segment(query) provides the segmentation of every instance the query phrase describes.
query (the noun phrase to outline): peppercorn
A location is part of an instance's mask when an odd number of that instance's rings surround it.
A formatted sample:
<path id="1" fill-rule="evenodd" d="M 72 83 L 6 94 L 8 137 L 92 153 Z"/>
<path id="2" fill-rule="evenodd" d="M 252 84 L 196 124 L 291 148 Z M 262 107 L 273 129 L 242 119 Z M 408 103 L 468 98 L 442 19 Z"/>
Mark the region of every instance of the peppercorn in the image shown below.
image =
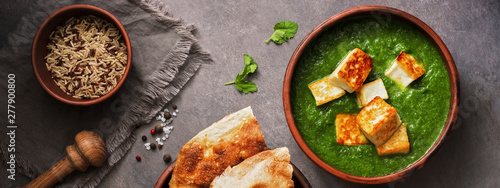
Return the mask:
<path id="1" fill-rule="evenodd" d="M 137 156 L 135 157 L 137 161 L 141 161 L 141 157 L 139 156 Z"/>
<path id="2" fill-rule="evenodd" d="M 161 133 L 162 131 L 162 126 L 160 125 L 156 125 L 155 128 L 155 132 L 157 133 Z"/>
<path id="3" fill-rule="evenodd" d="M 144 134 L 142 137 L 143 142 L 144 141 L 148 140 L 147 139 L 147 138 Z"/>
<path id="4" fill-rule="evenodd" d="M 166 119 L 170 119 L 172 117 L 170 112 L 165 112 L 164 115 L 165 120 Z"/>
<path id="5" fill-rule="evenodd" d="M 150 147 L 151 147 L 152 150 L 155 150 L 156 148 L 156 144 L 155 143 L 151 143 Z"/>
<path id="6" fill-rule="evenodd" d="M 168 154 L 166 154 L 163 156 L 163 160 L 166 162 L 170 162 L 171 158 L 172 157 Z"/>
<path id="7" fill-rule="evenodd" d="M 175 111 L 177 109 L 177 105 L 173 104 L 175 105 L 172 106 Z"/>
<path id="8" fill-rule="evenodd" d="M 151 129 L 150 133 L 153 135 L 155 135 L 156 132 L 155 129 Z"/>
<path id="9" fill-rule="evenodd" d="M 162 149 L 163 145 L 164 144 L 158 144 L 158 148 L 161 149 Z"/>

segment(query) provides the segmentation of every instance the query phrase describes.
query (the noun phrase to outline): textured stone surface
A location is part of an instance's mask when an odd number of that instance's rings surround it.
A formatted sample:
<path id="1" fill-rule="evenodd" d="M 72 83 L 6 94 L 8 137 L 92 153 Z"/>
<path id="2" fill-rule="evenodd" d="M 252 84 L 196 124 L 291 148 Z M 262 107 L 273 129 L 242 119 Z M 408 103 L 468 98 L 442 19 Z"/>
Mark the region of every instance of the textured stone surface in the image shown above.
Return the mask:
<path id="1" fill-rule="evenodd" d="M 152 187 L 167 165 L 162 160 L 163 153 L 170 153 L 174 160 L 182 145 L 198 132 L 229 113 L 251 105 L 258 120 L 269 148 L 287 146 L 290 150 L 292 162 L 302 171 L 314 187 L 361 187 L 363 186 L 342 180 L 320 169 L 302 152 L 291 135 L 284 117 L 282 98 L 282 84 L 287 64 L 293 52 L 304 36 L 322 21 L 345 9 L 366 4 L 380 4 L 400 9 L 416 16 L 434 29 L 448 47 L 455 61 L 460 77 L 460 95 L 461 105 L 457 124 L 440 151 L 421 169 L 408 178 L 382 185 L 379 187 L 498 187 L 500 183 L 500 126 L 500 79 L 497 72 L 500 71 L 500 39 L 499 35 L 500 5 L 498 1 L 429 1 L 326 1 L 219 1 L 215 2 L 199 0 L 182 1 L 164 0 L 171 10 L 175 17 L 182 17 L 186 23 L 196 25 L 201 45 L 211 53 L 215 63 L 202 65 L 198 72 L 173 101 L 167 107 L 178 104 L 180 112 L 173 122 L 174 131 L 161 150 L 146 151 L 140 136 L 147 135 L 150 142 L 154 141 L 148 131 L 156 125 L 155 121 L 135 131 L 139 138 L 131 150 L 105 179 L 102 183 L 101 187 Z M 223 86 L 230 81 L 243 69 L 243 54 L 250 54 L 259 65 L 257 72 L 250 77 L 259 87 L 259 92 L 245 95 L 237 91 L 234 86 Z M 5 41 L 7 33 L 11 31 L 25 11 L 23 6 L 29 2 L 18 0 L 19 3 L 5 2 L 0 3 L 0 48 Z M 282 20 L 290 20 L 300 24 L 296 37 L 281 45 L 263 42 L 272 34 L 274 24 Z M 142 162 L 135 161 L 136 155 L 142 156 Z"/>

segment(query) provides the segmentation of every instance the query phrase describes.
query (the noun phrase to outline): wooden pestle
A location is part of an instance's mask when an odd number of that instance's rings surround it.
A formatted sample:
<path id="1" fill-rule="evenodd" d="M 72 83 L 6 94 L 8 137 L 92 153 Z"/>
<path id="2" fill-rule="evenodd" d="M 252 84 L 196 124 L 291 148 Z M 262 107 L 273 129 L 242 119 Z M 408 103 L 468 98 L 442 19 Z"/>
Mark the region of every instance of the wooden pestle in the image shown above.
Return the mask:
<path id="1" fill-rule="evenodd" d="M 93 132 L 89 131 L 82 131 L 75 136 L 75 144 L 67 146 L 66 151 L 67 155 L 47 171 L 41 175 L 25 186 L 25 187 L 30 188 L 36 188 L 51 187 L 61 180 L 76 169 L 83 172 L 91 165 L 96 167 L 102 165 L 106 159 L 106 148 L 104 142 L 99 135 Z"/>

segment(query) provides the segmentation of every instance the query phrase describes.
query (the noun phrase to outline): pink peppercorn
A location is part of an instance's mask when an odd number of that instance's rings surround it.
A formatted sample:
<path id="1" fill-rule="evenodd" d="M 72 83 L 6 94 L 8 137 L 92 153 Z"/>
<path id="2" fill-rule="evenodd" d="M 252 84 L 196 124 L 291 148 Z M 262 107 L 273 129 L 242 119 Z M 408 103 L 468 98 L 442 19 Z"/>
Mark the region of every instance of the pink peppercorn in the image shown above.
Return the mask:
<path id="1" fill-rule="evenodd" d="M 151 131 L 150 131 L 152 135 L 155 135 L 156 132 L 155 129 L 151 129 Z"/>
<path id="2" fill-rule="evenodd" d="M 135 157 L 137 161 L 141 161 L 141 157 L 139 156 L 137 156 Z"/>

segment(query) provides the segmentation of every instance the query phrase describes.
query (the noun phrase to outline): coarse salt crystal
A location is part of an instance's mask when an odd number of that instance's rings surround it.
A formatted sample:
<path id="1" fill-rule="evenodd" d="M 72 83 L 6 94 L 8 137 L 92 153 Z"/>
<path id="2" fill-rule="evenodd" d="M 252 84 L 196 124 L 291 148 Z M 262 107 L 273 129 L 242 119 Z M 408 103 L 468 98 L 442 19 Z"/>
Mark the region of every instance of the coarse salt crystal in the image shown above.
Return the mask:
<path id="1" fill-rule="evenodd" d="M 145 143 L 144 145 L 146 149 L 146 150 L 150 150 L 151 149 L 150 145 L 152 144 L 148 142 L 149 143 Z"/>
<path id="2" fill-rule="evenodd" d="M 174 111 L 177 113 L 179 113 L 179 110 L 177 109 Z"/>
<path id="3" fill-rule="evenodd" d="M 172 112 L 171 115 L 175 117 L 177 116 L 177 113 L 176 112 Z"/>
<path id="4" fill-rule="evenodd" d="M 162 137 L 162 140 L 165 141 L 166 139 L 166 137 Z"/>
<path id="5" fill-rule="evenodd" d="M 163 129 L 164 133 L 165 131 L 165 134 L 170 134 L 173 129 L 173 126 L 167 126 L 163 127 Z"/>
<path id="6" fill-rule="evenodd" d="M 171 124 L 173 120 L 173 118 L 168 119 L 165 123 L 167 124 Z"/>

